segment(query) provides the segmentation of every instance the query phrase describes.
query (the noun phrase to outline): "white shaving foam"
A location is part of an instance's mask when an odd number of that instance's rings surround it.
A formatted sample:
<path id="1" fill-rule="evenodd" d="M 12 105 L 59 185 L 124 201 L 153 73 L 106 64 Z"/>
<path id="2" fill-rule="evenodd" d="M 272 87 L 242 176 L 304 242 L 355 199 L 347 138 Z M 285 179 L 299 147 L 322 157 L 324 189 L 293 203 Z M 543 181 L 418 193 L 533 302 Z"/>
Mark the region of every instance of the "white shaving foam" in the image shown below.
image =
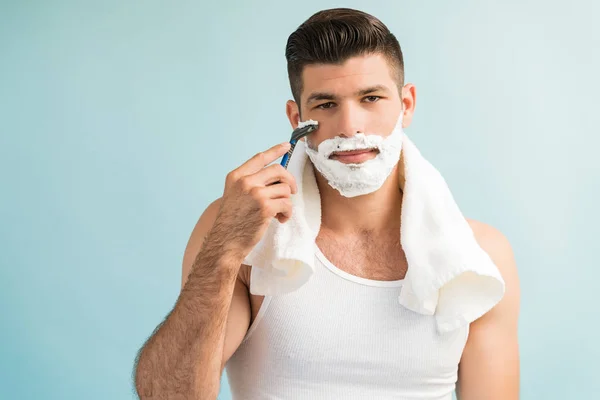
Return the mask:
<path id="1" fill-rule="evenodd" d="M 296 129 L 305 127 L 311 125 L 317 125 L 318 127 L 318 121 L 315 121 L 311 119 L 310 120 L 304 121 L 300 121 Z"/>
<path id="2" fill-rule="evenodd" d="M 326 178 L 330 186 L 337 190 L 343 197 L 354 197 L 371 193 L 379 189 L 391 173 L 399 160 L 402 147 L 403 132 L 402 127 L 402 111 L 395 127 L 389 136 L 385 137 L 377 134 L 368 134 L 360 133 L 348 138 L 337 137 L 323 141 L 315 151 L 308 146 L 305 147 L 307 153 L 316 169 Z M 328 158 L 335 152 L 363 150 L 376 148 L 379 152 L 374 158 L 361 163 L 347 164 L 337 160 Z"/>

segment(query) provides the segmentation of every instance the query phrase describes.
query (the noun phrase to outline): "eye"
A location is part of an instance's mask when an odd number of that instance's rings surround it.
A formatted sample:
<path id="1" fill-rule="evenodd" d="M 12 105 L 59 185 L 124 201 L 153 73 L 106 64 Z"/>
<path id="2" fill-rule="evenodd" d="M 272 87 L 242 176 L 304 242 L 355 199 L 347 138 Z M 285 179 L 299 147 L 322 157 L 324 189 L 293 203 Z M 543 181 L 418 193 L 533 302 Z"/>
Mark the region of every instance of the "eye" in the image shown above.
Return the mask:
<path id="1" fill-rule="evenodd" d="M 331 108 L 336 104 L 332 102 L 328 102 L 319 105 L 314 108 L 319 109 L 326 109 Z"/>
<path id="2" fill-rule="evenodd" d="M 369 103 L 373 103 L 377 101 L 382 98 L 379 96 L 368 96 L 363 99 L 364 100 L 365 100 Z"/>

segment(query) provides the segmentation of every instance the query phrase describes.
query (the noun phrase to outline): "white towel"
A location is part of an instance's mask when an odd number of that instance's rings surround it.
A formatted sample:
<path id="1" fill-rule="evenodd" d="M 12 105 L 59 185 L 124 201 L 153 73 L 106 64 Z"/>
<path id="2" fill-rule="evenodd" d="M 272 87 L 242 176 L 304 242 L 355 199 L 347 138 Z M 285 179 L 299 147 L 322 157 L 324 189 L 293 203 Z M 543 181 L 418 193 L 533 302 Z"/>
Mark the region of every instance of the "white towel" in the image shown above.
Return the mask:
<path id="1" fill-rule="evenodd" d="M 401 243 L 408 262 L 408 268 L 399 296 L 399 304 L 415 312 L 425 315 L 435 315 L 438 332 L 444 333 L 468 324 L 484 314 L 500 301 L 504 294 L 504 282 L 496 266 L 488 255 L 478 244 L 470 227 L 458 207 L 443 177 L 421 154 L 404 132 L 403 137 L 399 184 L 403 192 L 401 219 Z M 252 266 L 250 289 L 251 294 L 276 296 L 296 290 L 308 281 L 313 273 L 316 247 L 316 239 L 321 223 L 321 208 L 320 197 L 312 165 L 306 153 L 304 141 L 299 141 L 288 165 L 288 170 L 296 178 L 298 191 L 292 198 L 292 218 L 283 224 L 274 219 L 261 240 L 243 262 Z"/>

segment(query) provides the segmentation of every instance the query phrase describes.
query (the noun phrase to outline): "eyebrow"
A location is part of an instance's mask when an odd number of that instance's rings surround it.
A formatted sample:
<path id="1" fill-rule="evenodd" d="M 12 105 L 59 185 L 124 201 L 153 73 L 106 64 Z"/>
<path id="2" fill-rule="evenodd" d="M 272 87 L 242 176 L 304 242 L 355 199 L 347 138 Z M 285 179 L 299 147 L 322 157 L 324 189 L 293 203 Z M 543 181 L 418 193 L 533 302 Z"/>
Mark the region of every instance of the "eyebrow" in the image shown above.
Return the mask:
<path id="1" fill-rule="evenodd" d="M 309 104 L 316 101 L 329 100 L 335 100 L 339 97 L 331 93 L 325 92 L 313 92 L 307 99 L 306 103 Z M 387 92 L 389 91 L 387 87 L 383 85 L 375 85 L 359 90 L 353 95 L 358 96 L 363 96 L 371 93 L 378 92 Z"/>

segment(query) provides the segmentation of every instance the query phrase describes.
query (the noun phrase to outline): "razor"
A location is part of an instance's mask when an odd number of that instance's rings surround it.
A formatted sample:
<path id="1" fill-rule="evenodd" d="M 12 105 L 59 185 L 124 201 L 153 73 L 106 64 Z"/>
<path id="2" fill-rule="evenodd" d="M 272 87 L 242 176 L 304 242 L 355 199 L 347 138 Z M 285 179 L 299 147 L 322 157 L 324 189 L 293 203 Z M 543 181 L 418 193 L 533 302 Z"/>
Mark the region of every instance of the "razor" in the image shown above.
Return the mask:
<path id="1" fill-rule="evenodd" d="M 290 141 L 291 146 L 289 150 L 283 157 L 280 164 L 287 169 L 287 167 L 298 140 L 317 130 L 318 128 L 318 122 L 310 120 L 300 124 L 301 126 L 295 129 L 292 133 Z"/>

